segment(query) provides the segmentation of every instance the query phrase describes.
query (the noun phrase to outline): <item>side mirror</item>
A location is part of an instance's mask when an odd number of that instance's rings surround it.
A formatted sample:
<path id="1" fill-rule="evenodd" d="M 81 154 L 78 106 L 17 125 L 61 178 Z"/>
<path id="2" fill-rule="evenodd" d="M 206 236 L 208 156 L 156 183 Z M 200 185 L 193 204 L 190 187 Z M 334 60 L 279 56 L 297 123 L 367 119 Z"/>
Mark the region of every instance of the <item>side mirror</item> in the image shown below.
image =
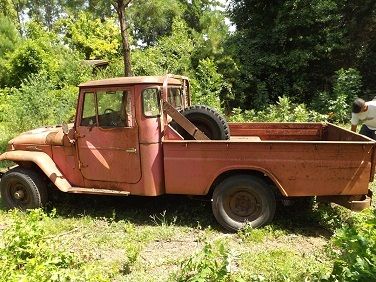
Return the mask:
<path id="1" fill-rule="evenodd" d="M 68 124 L 64 123 L 62 125 L 62 129 L 64 134 L 67 135 L 69 131 Z"/>

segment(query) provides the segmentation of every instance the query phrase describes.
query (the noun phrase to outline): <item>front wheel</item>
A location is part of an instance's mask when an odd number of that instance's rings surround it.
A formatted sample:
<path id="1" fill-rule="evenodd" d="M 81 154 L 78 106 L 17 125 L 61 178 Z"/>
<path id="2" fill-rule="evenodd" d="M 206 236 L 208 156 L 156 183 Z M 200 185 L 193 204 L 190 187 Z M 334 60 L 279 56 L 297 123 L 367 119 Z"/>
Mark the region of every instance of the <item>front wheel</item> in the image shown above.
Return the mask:
<path id="1" fill-rule="evenodd" d="M 214 191 L 212 199 L 212 207 L 213 213 L 218 223 L 228 230 L 231 231 L 236 231 L 242 228 L 245 224 L 249 224 L 251 227 L 256 228 L 265 225 L 273 219 L 276 207 L 276 202 L 274 192 L 268 186 L 266 182 L 259 177 L 248 175 L 235 175 L 227 178 L 218 185 Z"/>
<path id="2" fill-rule="evenodd" d="M 11 170 L 4 174 L 2 178 L 0 183 L 1 191 L 1 197 L 4 204 L 6 208 L 10 209 L 14 208 L 18 208 L 22 210 L 30 209 L 42 207 L 46 203 L 47 199 L 47 194 L 46 185 L 39 175 L 35 171 L 28 169 L 18 167 Z"/>

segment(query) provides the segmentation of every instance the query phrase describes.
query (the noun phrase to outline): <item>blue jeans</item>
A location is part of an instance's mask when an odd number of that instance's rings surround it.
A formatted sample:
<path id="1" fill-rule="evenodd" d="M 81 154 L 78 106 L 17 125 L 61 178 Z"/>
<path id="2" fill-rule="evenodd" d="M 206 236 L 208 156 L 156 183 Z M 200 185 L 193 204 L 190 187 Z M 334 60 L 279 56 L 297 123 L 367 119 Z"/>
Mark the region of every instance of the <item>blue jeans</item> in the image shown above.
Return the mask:
<path id="1" fill-rule="evenodd" d="M 375 130 L 373 130 L 369 129 L 366 125 L 363 124 L 359 132 L 359 133 L 368 137 L 372 139 L 376 140 L 376 137 Z"/>

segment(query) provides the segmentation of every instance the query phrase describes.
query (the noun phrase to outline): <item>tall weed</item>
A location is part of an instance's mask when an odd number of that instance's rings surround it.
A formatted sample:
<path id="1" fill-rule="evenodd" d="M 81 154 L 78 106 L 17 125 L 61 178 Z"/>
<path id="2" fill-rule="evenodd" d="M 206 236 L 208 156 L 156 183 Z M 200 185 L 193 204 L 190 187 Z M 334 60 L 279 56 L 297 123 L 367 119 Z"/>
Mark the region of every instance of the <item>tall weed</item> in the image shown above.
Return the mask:
<path id="1" fill-rule="evenodd" d="M 235 276 L 232 270 L 232 266 L 234 257 L 224 243 L 219 241 L 213 244 L 206 242 L 202 251 L 181 262 L 180 270 L 172 277 L 174 281 L 218 281 L 235 281 Z"/>

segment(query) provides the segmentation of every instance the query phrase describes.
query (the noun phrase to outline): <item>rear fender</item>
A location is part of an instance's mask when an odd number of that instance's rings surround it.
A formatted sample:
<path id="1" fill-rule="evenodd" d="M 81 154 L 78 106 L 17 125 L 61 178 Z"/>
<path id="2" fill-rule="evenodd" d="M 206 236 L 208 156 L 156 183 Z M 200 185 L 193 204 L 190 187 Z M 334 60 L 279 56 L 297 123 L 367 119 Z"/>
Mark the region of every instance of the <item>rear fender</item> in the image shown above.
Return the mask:
<path id="1" fill-rule="evenodd" d="M 17 162 L 31 162 L 37 165 L 51 181 L 60 191 L 66 192 L 72 188 L 70 184 L 62 174 L 54 162 L 50 157 L 50 156 L 43 152 L 23 151 L 10 151 L 0 155 L 0 161 L 7 160 Z"/>
<path id="2" fill-rule="evenodd" d="M 263 175 L 265 177 L 270 179 L 273 184 L 274 182 L 274 184 L 280 192 L 282 196 L 288 196 L 287 192 L 284 189 L 278 180 L 271 172 L 260 167 L 251 167 L 247 166 L 241 167 L 243 166 L 238 166 L 236 167 L 229 167 L 219 172 L 217 176 L 211 181 L 212 185 L 210 186 L 206 192 L 207 193 L 208 193 L 210 189 L 214 188 L 218 182 L 231 175 L 238 174 L 246 174 L 259 173 Z"/>

